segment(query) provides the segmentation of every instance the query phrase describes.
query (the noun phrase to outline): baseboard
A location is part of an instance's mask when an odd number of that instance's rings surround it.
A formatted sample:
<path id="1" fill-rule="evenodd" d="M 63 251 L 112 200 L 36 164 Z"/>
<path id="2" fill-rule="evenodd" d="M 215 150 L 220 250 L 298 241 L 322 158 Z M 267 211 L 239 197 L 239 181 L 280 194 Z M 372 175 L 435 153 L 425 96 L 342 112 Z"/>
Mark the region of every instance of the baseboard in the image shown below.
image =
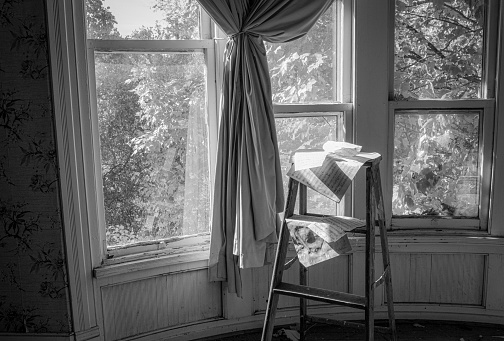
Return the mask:
<path id="1" fill-rule="evenodd" d="M 124 341 L 188 341 L 208 337 L 237 333 L 249 330 L 262 329 L 264 318 L 264 312 L 253 316 L 231 320 L 224 319 L 204 321 L 197 323 L 164 330 L 160 330 L 150 333 L 122 339 Z M 395 305 L 395 315 L 397 320 L 439 320 L 498 324 L 504 324 L 504 312 L 487 310 L 482 307 L 465 306 L 415 305 Z M 347 308 L 335 307 L 326 305 L 310 309 L 309 314 L 345 320 L 364 320 L 363 311 Z M 298 323 L 299 308 L 277 310 L 275 326 L 289 325 Z M 385 306 L 376 307 L 375 314 L 375 320 L 387 320 L 387 311 Z"/>
<path id="2" fill-rule="evenodd" d="M 66 334 L 52 333 L 38 333 L 40 334 L 34 333 L 0 333 L 0 340 L 5 341 L 46 341 L 44 340 L 51 341 L 74 341 L 73 336 L 67 333 Z"/>
<path id="3" fill-rule="evenodd" d="M 100 331 L 98 327 L 93 327 L 93 328 L 83 331 L 75 333 L 11 333 L 0 333 L 0 340 L 3 341 L 45 341 L 43 340 L 52 341 L 100 341 Z"/>
<path id="4" fill-rule="evenodd" d="M 100 340 L 100 330 L 98 326 L 82 331 L 76 332 L 74 336 L 74 340 L 77 341 L 96 341 Z"/>

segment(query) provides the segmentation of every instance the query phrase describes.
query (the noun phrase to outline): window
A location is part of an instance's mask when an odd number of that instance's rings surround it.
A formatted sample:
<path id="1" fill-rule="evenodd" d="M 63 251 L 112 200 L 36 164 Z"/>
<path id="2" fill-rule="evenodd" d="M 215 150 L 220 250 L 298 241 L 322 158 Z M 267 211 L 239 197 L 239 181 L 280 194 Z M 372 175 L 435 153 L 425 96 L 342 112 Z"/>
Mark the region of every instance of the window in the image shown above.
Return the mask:
<path id="1" fill-rule="evenodd" d="M 320 148 L 328 140 L 342 141 L 351 140 L 352 109 L 351 100 L 351 10 L 350 1 L 335 1 L 305 37 L 288 43 L 278 44 L 266 43 L 267 56 L 270 69 L 276 125 L 282 169 L 282 173 L 286 174 L 290 166 L 290 155 L 299 148 Z M 344 205 L 336 203 L 308 188 L 307 212 L 321 214 L 344 214 Z M 286 192 L 288 179 L 284 176 L 284 188 Z"/>
<path id="2" fill-rule="evenodd" d="M 209 18 L 194 0 L 153 0 L 148 6 L 137 1 L 87 0 L 87 41 L 93 136 L 96 170 L 101 176 L 97 181 L 98 197 L 104 204 L 98 207 L 99 223 L 107 254 L 116 255 L 164 247 L 164 243 L 189 236 L 209 234 L 212 173 L 217 131 L 217 76 L 224 43 L 213 41 L 217 36 Z M 389 107 L 393 132 L 389 137 L 392 215 L 394 227 L 444 225 L 485 229 L 488 211 L 489 163 L 492 137 L 489 131 L 495 106 L 493 81 L 487 75 L 495 69 L 495 34 L 489 28 L 496 21 L 491 8 L 494 1 L 435 1 L 395 0 L 394 70 Z M 283 173 L 288 172 L 290 154 L 298 148 L 318 148 L 328 140 L 354 141 L 354 131 L 362 133 L 362 127 L 354 127 L 352 51 L 353 1 L 337 0 L 304 38 L 284 44 L 265 44 L 270 69 L 277 133 Z M 307 211 L 320 214 L 351 214 L 351 192 L 340 205 L 308 189 Z M 134 14 L 130 19 L 122 9 L 127 7 Z M 451 218 L 448 224 L 437 218 Z M 453 147 L 458 152 L 449 154 Z"/>
<path id="3" fill-rule="evenodd" d="M 101 177 L 99 184 L 104 204 L 98 210 L 101 217 L 100 228 L 108 256 L 114 256 L 161 248 L 168 242 L 189 236 L 209 233 L 210 216 L 212 145 L 217 132 L 215 74 L 221 62 L 219 47 L 214 49 L 213 32 L 210 20 L 195 0 L 155 0 L 148 6 L 137 1 L 87 0 L 87 43 L 95 145 L 100 145 L 99 158 L 95 158 Z M 306 37 L 286 44 L 265 44 L 272 80 L 278 136 L 283 172 L 288 172 L 290 154 L 298 148 L 317 148 L 328 140 L 351 139 L 351 48 L 351 1 L 336 1 Z M 310 190 L 308 204 L 309 212 L 330 214 L 343 213 L 344 207 Z M 218 39 L 216 46 L 223 46 Z"/>
<path id="4" fill-rule="evenodd" d="M 138 245 L 146 245 L 141 250 L 156 248 L 175 237 L 195 235 L 208 233 L 210 224 L 210 152 L 209 121 L 216 119 L 214 43 L 211 39 L 211 27 L 209 18 L 200 8 L 195 0 L 173 1 L 160 0 L 152 2 L 150 7 L 139 1 L 106 1 L 107 7 L 99 0 L 86 0 L 88 62 L 92 104 L 93 130 L 100 147 L 99 159 L 103 205 L 101 214 L 107 252 L 112 255 L 138 251 Z"/>
<path id="5" fill-rule="evenodd" d="M 394 102 L 390 103 L 394 133 L 391 138 L 393 147 L 393 162 L 392 225 L 399 227 L 450 227 L 486 229 L 488 210 L 492 139 L 491 127 L 495 105 L 493 95 L 493 81 L 488 72 L 494 68 L 495 37 L 488 27 L 493 27 L 492 1 L 467 1 L 461 0 L 439 1 L 395 0 L 395 40 L 393 96 Z"/>

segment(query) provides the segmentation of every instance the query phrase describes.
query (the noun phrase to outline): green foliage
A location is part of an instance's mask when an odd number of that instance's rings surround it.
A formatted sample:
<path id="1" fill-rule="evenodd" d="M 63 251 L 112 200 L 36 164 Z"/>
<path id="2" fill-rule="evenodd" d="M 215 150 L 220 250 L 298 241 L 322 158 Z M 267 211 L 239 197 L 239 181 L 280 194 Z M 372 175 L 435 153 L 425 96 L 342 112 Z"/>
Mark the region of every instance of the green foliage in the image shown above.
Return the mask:
<path id="1" fill-rule="evenodd" d="M 147 53 L 96 53 L 95 58 L 96 81 L 101 150 L 103 189 L 108 246 L 120 245 L 208 231 L 209 206 L 207 138 L 205 111 L 205 61 L 202 53 Z M 118 37 L 113 14 L 102 7 L 101 1 L 93 1 L 93 6 L 88 7 L 88 15 L 94 20 L 87 30 L 96 29 L 100 32 L 88 32 L 88 37 L 151 40 L 199 38 L 198 23 L 198 6 L 195 1 L 181 0 L 164 1 L 160 0 L 153 5 L 153 10 L 162 11 L 165 19 L 150 27 L 141 27 L 126 37 Z"/>
<path id="2" fill-rule="evenodd" d="M 307 35 L 300 39 L 287 43 L 277 44 L 265 43 L 271 79 L 273 97 L 273 101 L 277 103 L 319 103 L 336 102 L 335 65 L 337 60 L 333 60 L 335 32 L 335 3 L 321 17 Z M 344 139 L 343 128 L 344 122 L 341 113 L 336 116 L 304 117 L 301 113 L 298 118 L 279 118 L 275 120 L 282 170 L 282 174 L 286 174 L 291 165 L 290 157 L 293 152 L 300 148 L 321 148 L 324 143 L 329 140 L 340 140 Z M 308 191 L 308 205 L 310 212 L 324 214 L 335 214 L 335 203 L 316 192 Z M 284 191 L 287 187 L 288 178 L 284 177 Z"/>
<path id="3" fill-rule="evenodd" d="M 479 116 L 478 112 L 460 112 L 426 111 L 424 112 L 406 112 L 396 116 L 394 147 L 394 164 L 393 177 L 394 181 L 393 198 L 393 215 L 432 215 L 478 217 L 478 196 L 479 192 L 478 183 L 478 158 Z"/>
<path id="4" fill-rule="evenodd" d="M 463 111 L 418 111 L 396 115 L 394 147 L 394 186 L 392 207 L 394 215 L 423 215 L 477 217 L 479 200 L 479 113 Z M 480 98 L 486 2 L 482 0 L 454 0 L 450 1 L 430 0 L 396 0 L 395 51 L 394 96 L 396 100 L 439 99 L 443 100 Z"/>
<path id="5" fill-rule="evenodd" d="M 394 97 L 398 100 L 423 99 L 453 99 L 476 98 L 480 97 L 484 24 L 485 20 L 485 0 L 454 0 L 450 1 L 426 0 L 396 0 Z"/>
<path id="6" fill-rule="evenodd" d="M 114 16 L 110 11 L 110 7 L 104 7 L 103 0 L 86 0 L 86 14 L 87 36 L 90 39 L 110 39 L 119 38 L 120 34 L 114 26 L 117 23 Z"/>
<path id="7" fill-rule="evenodd" d="M 334 80 L 336 60 L 332 60 L 335 47 L 333 42 L 335 31 L 334 3 L 311 29 L 309 33 L 302 38 L 288 43 L 276 44 L 266 43 L 267 56 L 270 72 L 273 96 L 273 102 L 280 103 L 311 103 L 336 102 L 336 85 Z"/>

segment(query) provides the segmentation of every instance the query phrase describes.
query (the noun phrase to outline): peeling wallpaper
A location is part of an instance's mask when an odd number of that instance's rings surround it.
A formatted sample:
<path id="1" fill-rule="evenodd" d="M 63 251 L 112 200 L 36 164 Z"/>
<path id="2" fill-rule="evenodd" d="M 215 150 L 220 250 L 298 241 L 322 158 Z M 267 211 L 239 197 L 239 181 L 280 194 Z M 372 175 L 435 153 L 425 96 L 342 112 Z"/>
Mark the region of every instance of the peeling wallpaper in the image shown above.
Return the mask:
<path id="1" fill-rule="evenodd" d="M 68 303 L 68 289 L 60 212 L 58 171 L 55 146 L 48 52 L 45 0 L 0 0 L 0 332 L 39 333 L 51 333 L 70 332 L 71 327 Z"/>

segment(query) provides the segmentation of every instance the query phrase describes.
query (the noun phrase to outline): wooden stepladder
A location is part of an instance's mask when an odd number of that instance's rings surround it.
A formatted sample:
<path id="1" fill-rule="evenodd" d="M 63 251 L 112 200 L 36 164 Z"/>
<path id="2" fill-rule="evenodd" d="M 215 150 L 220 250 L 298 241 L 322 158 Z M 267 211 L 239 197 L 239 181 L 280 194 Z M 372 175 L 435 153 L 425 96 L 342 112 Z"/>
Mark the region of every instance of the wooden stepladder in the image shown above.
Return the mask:
<path id="1" fill-rule="evenodd" d="M 374 340 L 375 329 L 389 334 L 392 341 L 397 341 L 397 336 L 394 313 L 392 284 L 384 206 L 379 167 L 381 156 L 375 153 L 370 153 L 371 158 L 362 167 L 366 168 L 366 211 L 365 232 L 365 296 L 311 287 L 307 286 L 307 269 L 300 263 L 300 285 L 282 282 L 283 272 L 293 263 L 294 259 L 285 264 L 290 235 L 287 225 L 290 219 L 312 221 L 316 215 L 306 214 L 306 186 L 301 184 L 300 195 L 299 215 L 293 217 L 297 194 L 300 183 L 290 177 L 286 204 L 273 271 L 261 341 L 271 341 L 279 295 L 295 296 L 300 298 L 300 340 L 304 341 L 306 325 L 307 322 L 335 324 L 365 329 L 365 340 L 370 341 Z M 335 320 L 307 315 L 307 303 L 308 299 L 365 310 L 365 324 L 353 322 Z M 385 293 L 387 302 L 389 327 L 374 327 L 374 291 L 380 284 L 385 284 Z M 375 225 L 379 226 L 384 273 L 375 281 L 374 259 L 375 255 Z"/>

